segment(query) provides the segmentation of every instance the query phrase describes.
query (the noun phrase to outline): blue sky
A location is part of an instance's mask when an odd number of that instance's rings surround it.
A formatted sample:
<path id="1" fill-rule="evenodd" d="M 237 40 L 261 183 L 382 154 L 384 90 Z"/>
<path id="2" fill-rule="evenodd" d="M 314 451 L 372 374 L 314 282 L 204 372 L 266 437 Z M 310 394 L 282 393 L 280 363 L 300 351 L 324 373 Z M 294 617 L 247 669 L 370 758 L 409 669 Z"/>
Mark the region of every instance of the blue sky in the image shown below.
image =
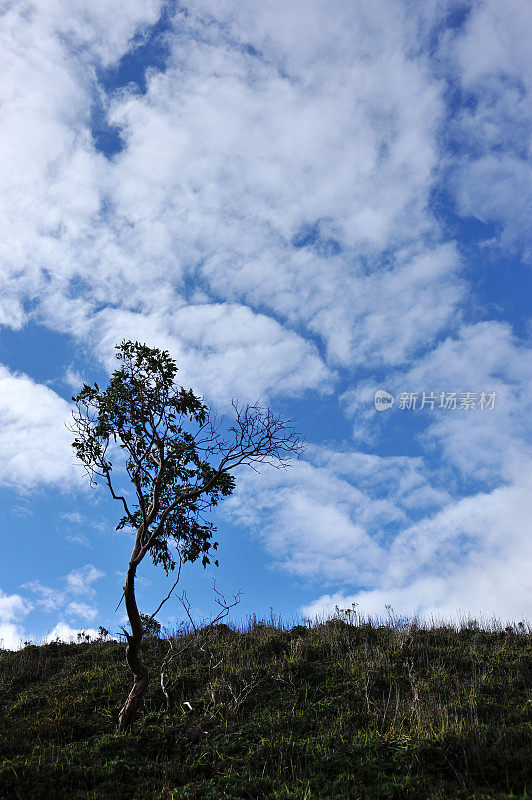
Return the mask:
<path id="1" fill-rule="evenodd" d="M 273 0 L 269 2 L 129 0 L 118 7 L 103 0 L 35 3 L 11 0 L 0 13 L 2 76 L 0 262 L 0 638 L 7 647 L 104 626 L 115 633 L 124 622 L 123 609 L 115 613 L 131 546 L 130 536 L 113 530 L 121 513 L 104 491 L 91 491 L 70 447 L 71 398 L 85 381 L 104 384 L 113 368 L 115 343 L 127 337 L 170 350 L 179 365 L 179 381 L 199 392 L 216 412 L 230 414 L 231 399 L 261 400 L 297 421 L 307 449 L 288 471 L 239 472 L 236 493 L 217 510 L 220 567 L 186 566 L 181 581 L 199 621 L 215 612 L 212 578 L 228 597 L 243 590 L 232 619 L 280 614 L 287 620 L 302 619 L 356 603 L 362 613 L 384 615 L 388 604 L 400 615 L 530 618 L 532 559 L 530 511 L 532 362 L 531 358 L 530 97 L 532 66 L 529 50 L 530 5 L 525 0 L 460 2 Z M 164 575 L 144 561 L 138 587 L 140 609 L 151 614 L 171 585 Z M 176 599 L 161 611 L 161 623 L 177 626 L 185 613 Z M 395 400 L 386 412 L 375 409 L 375 391 L 383 389 Z M 418 395 L 416 408 L 402 408 L 410 394 Z M 424 392 L 439 398 L 419 409 Z"/>

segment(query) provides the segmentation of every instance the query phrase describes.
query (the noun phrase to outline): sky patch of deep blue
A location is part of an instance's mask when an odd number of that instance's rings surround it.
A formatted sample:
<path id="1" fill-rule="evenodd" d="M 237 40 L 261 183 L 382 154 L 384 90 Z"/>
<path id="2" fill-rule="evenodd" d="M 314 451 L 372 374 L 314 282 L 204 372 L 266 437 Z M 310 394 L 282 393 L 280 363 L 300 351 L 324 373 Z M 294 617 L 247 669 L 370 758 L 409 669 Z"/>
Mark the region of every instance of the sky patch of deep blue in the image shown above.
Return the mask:
<path id="1" fill-rule="evenodd" d="M 46 384 L 51 378 L 55 379 L 60 377 L 77 356 L 79 352 L 79 346 L 70 335 L 56 332 L 30 321 L 18 331 L 3 325 L 0 331 L 0 362 L 13 371 L 26 374 L 37 382 Z"/>
<path id="2" fill-rule="evenodd" d="M 429 53 L 433 56 L 437 55 L 440 45 L 440 41 L 442 34 L 449 30 L 458 33 L 463 30 L 473 10 L 473 2 L 466 2 L 464 3 L 456 3 L 432 30 L 429 39 L 428 47 Z"/>
<path id="3" fill-rule="evenodd" d="M 303 225 L 292 238 L 292 245 L 297 249 L 308 247 L 312 249 L 316 254 L 324 258 L 331 257 L 339 254 L 343 249 L 337 240 L 322 233 L 322 220 L 317 221 Z"/>
<path id="4" fill-rule="evenodd" d="M 97 69 L 97 78 L 105 97 L 109 97 L 115 92 L 127 87 L 132 88 L 143 96 L 147 91 L 146 72 L 151 69 L 165 73 L 170 52 L 166 35 L 172 28 L 172 21 L 176 13 L 188 14 L 187 10 L 175 2 L 165 2 L 159 18 L 155 24 L 139 33 L 133 38 L 130 48 L 117 64 Z M 92 135 L 96 149 L 104 154 L 107 158 L 111 158 L 125 148 L 119 127 L 109 124 L 105 102 L 102 97 L 95 97 L 92 105 L 90 121 Z"/>
<path id="5" fill-rule="evenodd" d="M 529 326 L 529 311 L 532 306 L 532 282 L 530 278 L 530 266 L 524 262 L 517 246 L 512 250 L 490 247 L 488 243 L 499 239 L 501 231 L 499 225 L 470 216 L 459 216 L 454 202 L 447 189 L 439 185 L 431 194 L 430 206 L 446 238 L 456 241 L 462 258 L 465 278 L 473 290 L 467 311 L 472 322 L 487 318 L 511 323 L 514 333 L 526 339 Z"/>

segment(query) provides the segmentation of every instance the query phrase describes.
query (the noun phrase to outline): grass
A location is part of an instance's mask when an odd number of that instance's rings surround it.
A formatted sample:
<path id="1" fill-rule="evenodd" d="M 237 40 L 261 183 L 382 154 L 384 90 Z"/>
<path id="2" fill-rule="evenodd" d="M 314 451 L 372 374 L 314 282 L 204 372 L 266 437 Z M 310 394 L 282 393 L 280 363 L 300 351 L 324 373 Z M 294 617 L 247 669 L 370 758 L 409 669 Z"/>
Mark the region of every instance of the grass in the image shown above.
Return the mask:
<path id="1" fill-rule="evenodd" d="M 150 638 L 143 644 L 143 658 L 153 677 L 141 713 L 130 734 L 116 733 L 116 715 L 131 686 L 122 645 L 114 641 L 28 646 L 18 652 L 0 651 L 0 799 L 5 800 L 122 800 L 259 800 L 364 800 L 402 798 L 426 800 L 498 800 L 531 797 L 532 634 L 525 624 L 485 630 L 473 622 L 460 625 L 384 625 L 339 617 L 326 623 L 289 629 L 280 623 L 251 620 L 243 630 L 221 625 L 196 631 L 185 629 L 168 638 Z M 169 709 L 158 678 L 165 658 L 164 680 L 171 703 Z"/>

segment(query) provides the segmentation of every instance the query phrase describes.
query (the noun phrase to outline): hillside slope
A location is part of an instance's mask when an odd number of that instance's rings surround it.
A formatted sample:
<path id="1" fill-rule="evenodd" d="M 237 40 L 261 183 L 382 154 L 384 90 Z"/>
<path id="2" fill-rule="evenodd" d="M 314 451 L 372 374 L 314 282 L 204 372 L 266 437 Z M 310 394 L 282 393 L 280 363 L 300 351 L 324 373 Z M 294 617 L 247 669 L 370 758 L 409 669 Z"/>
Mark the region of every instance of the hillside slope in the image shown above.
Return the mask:
<path id="1" fill-rule="evenodd" d="M 131 686 L 122 646 L 115 641 L 29 646 L 18 652 L 0 651 L 0 799 L 34 800 L 143 799 L 203 800 L 287 798 L 291 800 L 397 798 L 428 800 L 527 798 L 532 791 L 532 635 L 521 625 L 497 631 L 482 631 L 473 623 L 463 629 L 348 625 L 338 619 L 311 629 L 299 626 L 289 630 L 263 623 L 252 623 L 244 633 L 221 625 L 165 639 L 148 639 L 143 646 L 144 659 L 153 677 L 143 710 L 130 734 L 116 734 L 116 715 Z M 169 711 L 160 684 L 161 664 L 172 645 L 164 672 L 171 704 Z"/>

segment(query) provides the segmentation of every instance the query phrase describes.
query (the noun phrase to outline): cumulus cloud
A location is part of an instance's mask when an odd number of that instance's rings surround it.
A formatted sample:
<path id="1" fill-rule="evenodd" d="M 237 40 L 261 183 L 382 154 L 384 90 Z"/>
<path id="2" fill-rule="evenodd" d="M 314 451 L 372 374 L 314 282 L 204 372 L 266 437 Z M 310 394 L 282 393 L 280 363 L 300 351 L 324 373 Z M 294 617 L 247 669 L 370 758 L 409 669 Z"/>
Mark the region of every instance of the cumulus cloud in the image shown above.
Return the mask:
<path id="1" fill-rule="evenodd" d="M 386 557 L 385 569 L 372 589 L 349 593 L 341 591 L 323 595 L 302 609 L 306 617 L 334 612 L 335 604 L 344 609 L 357 602 L 360 613 L 385 615 L 385 605 L 392 605 L 397 615 L 458 619 L 470 613 L 485 618 L 492 616 L 505 620 L 528 619 L 532 593 L 531 571 L 532 565 L 532 531 L 528 510 L 532 474 L 530 468 L 515 486 L 498 488 L 489 493 L 481 493 L 452 504 L 434 516 L 404 530 L 395 540 Z"/>
<path id="2" fill-rule="evenodd" d="M 140 339 L 169 350 L 179 366 L 178 380 L 224 406 L 234 397 L 253 402 L 260 395 L 299 394 L 308 389 L 329 389 L 333 376 L 324 364 L 315 346 L 296 334 L 285 330 L 274 320 L 267 316 L 253 313 L 249 308 L 235 304 L 190 304 L 174 310 L 164 318 L 157 314 L 150 315 L 114 310 L 104 310 L 94 318 L 92 330 L 99 343 L 99 354 L 109 367 L 114 367 L 114 343 L 122 338 Z"/>
<path id="3" fill-rule="evenodd" d="M 98 609 L 85 602 L 72 601 L 66 606 L 65 613 L 69 616 L 93 621 L 98 616 Z"/>
<path id="4" fill-rule="evenodd" d="M 304 460 L 296 461 L 287 472 L 264 471 L 260 476 L 243 471 L 239 474 L 236 494 L 224 503 L 225 510 L 238 522 L 257 531 L 263 545 L 272 557 L 274 565 L 293 575 L 318 581 L 371 585 L 385 569 L 386 554 L 397 530 L 405 527 L 418 515 L 429 514 L 450 502 L 450 496 L 444 487 L 433 486 L 434 474 L 421 458 L 381 457 L 348 450 L 340 452 L 323 447 L 310 447 Z"/>
<path id="5" fill-rule="evenodd" d="M 430 463 L 434 469 L 425 473 L 426 483 L 412 494 L 414 501 L 381 551 L 381 570 L 374 574 L 374 586 L 351 593 L 324 594 L 304 610 L 309 615 L 355 602 L 366 612 L 383 613 L 385 604 L 391 604 L 399 613 L 456 616 L 457 612 L 492 613 L 508 617 L 523 617 L 530 602 L 531 582 L 525 577 L 532 558 L 530 525 L 525 508 L 532 472 L 532 456 L 527 436 L 530 427 L 532 358 L 530 349 L 514 335 L 510 325 L 498 321 L 463 325 L 457 334 L 447 337 L 407 369 L 388 374 L 385 387 L 397 397 L 402 392 L 426 393 L 475 392 L 477 401 L 481 393 L 496 392 L 495 408 L 469 411 L 434 409 L 411 411 L 395 408 L 386 412 L 385 423 L 372 405 L 376 383 L 364 383 L 344 396 L 347 411 L 357 420 L 357 432 L 373 425 L 376 438 L 383 424 L 406 424 L 407 415 L 415 427 L 418 448 L 426 458 L 405 458 L 400 474 L 409 486 L 409 473 L 416 464 Z M 390 486 L 390 496 L 395 499 L 398 490 L 390 483 L 385 461 L 376 468 L 374 457 L 358 454 L 335 454 L 324 451 L 320 458 L 326 467 L 345 460 L 344 474 L 348 474 L 352 464 L 359 465 L 352 477 L 360 487 L 362 464 L 369 470 L 370 485 L 375 489 L 381 482 Z M 417 506 L 418 497 L 434 498 L 434 508 Z M 407 518 L 416 507 L 421 516 L 410 525 Z"/>
<path id="6" fill-rule="evenodd" d="M 91 3 L 78 0 L 67 5 L 53 0 L 28 7 L 26 2 L 13 2 L 3 11 L 0 38 L 0 62 L 3 78 L 0 94 L 3 111 L 0 128 L 2 181 L 0 200 L 0 257 L 2 262 L 0 323 L 19 328 L 27 317 L 24 304 L 45 292 L 51 281 L 56 282 L 62 293 L 68 293 L 68 280 L 76 274 L 76 248 L 91 238 L 91 226 L 101 203 L 105 161 L 102 155 L 95 152 L 89 127 L 91 107 L 96 94 L 96 68 L 108 65 L 120 58 L 137 30 L 156 21 L 160 2 L 129 2 L 118 17 L 106 2 Z"/>
<path id="7" fill-rule="evenodd" d="M 20 621 L 31 611 L 33 606 L 28 600 L 17 594 L 7 595 L 0 589 L 0 648 L 11 649 L 17 649 L 21 646 L 24 639 L 24 632 Z"/>
<path id="8" fill-rule="evenodd" d="M 335 604 L 345 608 L 355 601 L 364 613 L 385 614 L 385 605 L 391 604 L 398 614 L 456 617 L 458 613 L 493 614 L 509 619 L 522 618 L 531 602 L 532 584 L 527 576 L 532 565 L 532 530 L 526 508 L 532 481 L 532 460 L 523 457 L 513 462 L 515 468 L 508 483 L 486 491 L 467 491 L 462 499 L 455 499 L 460 490 L 446 470 L 421 457 L 380 457 L 349 450 L 341 452 L 324 447 L 314 448 L 285 475 L 241 475 L 236 494 L 225 506 L 238 522 L 255 530 L 275 567 L 315 585 L 343 587 L 332 594 L 323 594 L 301 610 L 307 616 L 334 611 Z M 448 442 L 458 439 L 470 452 L 487 445 L 466 436 L 467 424 L 462 430 L 449 432 Z M 504 452 L 500 442 L 491 442 L 491 447 L 497 446 L 499 458 Z"/>
<path id="9" fill-rule="evenodd" d="M 22 490 L 33 486 L 55 484 L 69 488 L 78 481 L 78 473 L 73 467 L 73 457 L 70 443 L 72 438 L 66 427 L 70 414 L 70 405 L 48 387 L 35 382 L 26 375 L 11 372 L 0 364 L 0 483 Z"/>
<path id="10" fill-rule="evenodd" d="M 522 463 L 529 461 L 532 455 L 527 439 L 532 409 L 532 354 L 529 346 L 517 338 L 508 323 L 489 321 L 462 326 L 457 333 L 442 340 L 408 368 L 389 373 L 383 386 L 398 399 L 402 392 L 418 394 L 417 411 L 400 410 L 397 403 L 386 417 L 398 423 L 404 421 L 408 415 L 418 421 L 417 442 L 427 454 L 437 452 L 443 464 L 463 477 L 480 481 L 514 481 Z M 345 393 L 342 398 L 346 413 L 355 421 L 355 432 L 362 440 L 373 427 L 374 442 L 383 421 L 374 409 L 373 400 L 375 388 L 383 388 L 372 381 L 363 383 Z M 471 392 L 475 394 L 477 408 L 467 411 L 439 409 L 437 402 L 435 410 L 420 410 L 423 392 L 439 397 L 441 393 L 455 392 L 459 401 L 461 393 Z M 497 394 L 493 409 L 479 410 L 481 392 Z"/>
<path id="11" fill-rule="evenodd" d="M 70 541 L 76 544 L 86 547 L 90 548 L 91 546 L 89 541 L 87 537 L 80 533 L 75 533 L 73 534 L 68 534 L 66 538 Z"/>
<path id="12" fill-rule="evenodd" d="M 532 244 L 527 210 L 532 199 L 530 172 L 530 125 L 532 121 L 530 98 L 532 87 L 532 63 L 527 33 L 532 22 L 532 10 L 527 0 L 512 0 L 503 7 L 495 0 L 488 0 L 474 6 L 465 26 L 450 46 L 457 76 L 463 90 L 472 98 L 466 107 L 460 111 L 453 133 L 459 142 L 462 155 L 456 165 L 453 179 L 459 211 L 463 214 L 474 216 L 487 223 L 496 223 L 503 233 L 491 240 L 491 244 L 520 250 L 530 261 Z"/>
<path id="13" fill-rule="evenodd" d="M 92 639 L 99 637 L 99 632 L 92 628 L 75 628 L 62 621 L 57 623 L 51 631 L 44 637 L 44 643 L 50 643 L 57 640 L 69 643 L 76 643 L 83 640 L 84 636 L 88 636 Z"/>
<path id="14" fill-rule="evenodd" d="M 170 53 L 165 73 L 150 72 L 145 95 L 125 88 L 109 101 L 109 123 L 119 127 L 125 146 L 110 162 L 96 150 L 90 132 L 90 107 L 98 87 L 96 71 L 84 67 L 116 60 L 138 26 L 152 22 L 158 6 L 131 7 L 118 30 L 107 34 L 105 7 L 75 6 L 61 22 L 57 3 L 26 21 L 14 3 L 4 34 L 14 62 L 4 81 L 9 97 L 3 132 L 6 145 L 6 249 L 3 255 L 11 300 L 4 307 L 4 323 L 19 327 L 25 319 L 24 300 L 36 298 L 39 318 L 56 329 L 91 338 L 95 313 L 103 305 L 150 315 L 161 330 L 170 329 L 196 372 L 210 372 L 210 347 L 231 376 L 250 354 L 257 364 L 254 392 L 269 392 L 271 382 L 288 395 L 324 385 L 323 372 L 307 339 L 320 338 L 332 363 L 402 362 L 450 324 L 462 291 L 456 250 L 440 241 L 437 222 L 427 207 L 438 157 L 435 133 L 443 113 L 442 86 L 431 77 L 424 60 L 407 52 L 412 23 L 399 5 L 383 0 L 372 10 L 339 3 L 333 15 L 317 2 L 302 9 L 276 2 L 267 14 L 258 2 L 247 10 L 193 2 L 188 17 L 176 12 L 175 27 L 167 36 Z M 49 66 L 38 70 L 17 43 L 28 27 L 36 45 L 34 59 Z M 21 86 L 32 95 L 34 104 L 22 101 Z M 257 336 L 265 338 L 263 353 L 256 343 Z M 390 343 L 389 329 L 401 331 Z"/>
<path id="15" fill-rule="evenodd" d="M 485 322 L 462 327 L 459 336 L 444 341 L 424 358 L 419 360 L 403 377 L 404 385 L 428 389 L 439 388 L 444 391 L 475 392 L 478 398 L 481 392 L 497 392 L 494 410 L 473 410 L 469 412 L 430 413 L 429 422 L 424 437 L 426 444 L 438 444 L 446 462 L 459 470 L 461 475 L 478 479 L 513 481 L 518 479 L 521 468 L 532 460 L 532 453 L 526 439 L 532 412 L 532 350 L 515 337 L 509 325 L 504 323 Z"/>
<path id="16" fill-rule="evenodd" d="M 302 326 L 325 342 L 330 360 L 348 364 L 373 359 L 401 361 L 448 325 L 462 290 L 457 274 L 459 263 L 452 246 L 439 246 L 437 225 L 427 206 L 437 155 L 434 134 L 443 109 L 440 86 L 431 79 L 423 63 L 407 57 L 404 46 L 410 26 L 397 5 L 382 3 L 379 12 L 394 23 L 382 29 L 373 13 L 339 4 L 335 15 L 316 2 L 303 13 L 277 2 L 265 14 L 259 3 L 247 10 L 201 4 L 191 5 L 193 13 L 177 26 L 166 73 L 152 75 L 146 96 L 125 93 L 114 103 L 111 119 L 121 130 L 127 145 L 114 162 L 114 203 L 120 218 L 130 220 L 123 247 L 145 247 L 144 259 L 159 273 L 166 268 L 181 286 L 192 266 L 208 292 L 229 302 L 239 300 L 274 313 L 287 326 Z M 388 329 L 401 331 L 390 348 Z M 386 268 L 377 263 L 387 249 Z M 420 295 L 418 303 L 411 303 L 414 290 Z"/>
<path id="17" fill-rule="evenodd" d="M 264 329 L 263 312 L 275 315 L 276 356 L 285 347 L 293 353 L 278 384 L 284 393 L 304 391 L 310 384 L 291 368 L 297 334 L 322 339 L 330 362 L 348 365 L 398 364 L 413 356 L 456 322 L 456 309 L 465 292 L 455 245 L 443 242 L 429 203 L 439 164 L 438 131 L 445 118 L 443 82 L 435 78 L 422 51 L 407 46 L 434 11 L 412 14 L 401 4 L 380 0 L 369 7 L 336 2 L 335 13 L 319 4 L 246 4 L 198 2 L 190 3 L 188 16 L 177 9 L 173 29 L 167 33 L 169 54 L 165 72 L 150 71 L 145 95 L 127 87 L 109 98 L 109 122 L 120 129 L 125 148 L 109 162 L 95 147 L 90 130 L 90 110 L 95 96 L 103 91 L 96 67 L 115 63 L 131 44 L 133 35 L 155 21 L 161 4 L 130 4 L 119 25 L 109 25 L 106 5 L 77 3 L 62 15 L 59 1 L 40 8 L 29 19 L 17 2 L 6 13 L 5 52 L 11 54 L 5 70 L 6 113 L 3 117 L 6 221 L 4 262 L 8 302 L 2 307 L 4 323 L 19 327 L 25 319 L 24 301 L 36 298 L 41 319 L 56 328 L 88 338 L 93 316 L 103 304 L 151 315 L 160 329 L 172 328 L 176 312 L 184 329 L 174 335 L 198 373 L 207 364 L 213 329 L 224 330 L 219 301 L 235 334 L 223 346 L 240 356 Z M 492 72 L 524 71 L 526 52 L 519 46 L 517 64 L 509 62 L 507 40 L 518 38 L 524 5 L 514 0 L 512 15 L 500 15 L 494 2 L 474 8 L 464 31 L 445 50 L 466 86 L 480 86 L 489 70 L 478 41 L 493 40 Z M 497 157 L 491 151 L 459 167 L 457 193 L 467 214 L 475 201 L 492 205 L 492 216 L 504 216 L 509 194 L 518 197 L 513 179 L 526 180 L 513 156 Z M 505 191 L 485 192 L 498 174 Z M 31 51 L 18 45 L 28 34 L 36 46 Z M 258 368 L 268 390 L 271 370 Z M 521 227 L 514 204 L 511 216 L 517 229 Z M 276 357 L 278 373 L 286 359 Z M 324 386 L 317 374 L 313 386 Z"/>

